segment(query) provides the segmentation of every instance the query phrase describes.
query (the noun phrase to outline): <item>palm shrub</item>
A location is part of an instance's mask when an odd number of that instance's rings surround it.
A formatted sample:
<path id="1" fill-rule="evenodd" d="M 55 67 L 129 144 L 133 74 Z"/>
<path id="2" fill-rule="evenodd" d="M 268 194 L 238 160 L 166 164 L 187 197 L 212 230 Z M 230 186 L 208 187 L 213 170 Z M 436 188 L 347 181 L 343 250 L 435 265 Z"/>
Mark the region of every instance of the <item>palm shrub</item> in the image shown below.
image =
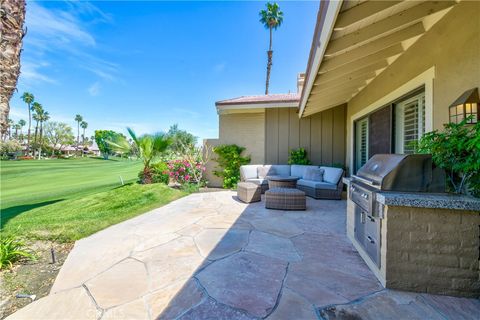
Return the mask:
<path id="1" fill-rule="evenodd" d="M 246 148 L 234 144 L 230 145 L 221 145 L 213 148 L 213 151 L 219 156 L 216 160 L 220 169 L 213 172 L 216 176 L 223 178 L 223 187 L 229 189 L 235 188 L 237 184 L 240 180 L 240 166 L 250 163 L 251 159 L 249 155 L 245 157 L 241 155 Z"/>
<path id="2" fill-rule="evenodd" d="M 107 141 L 113 148 L 119 151 L 131 153 L 133 149 L 137 150 L 139 158 L 142 159 L 144 168 L 141 174 L 142 179 L 141 184 L 149 184 L 153 183 L 154 169 L 154 164 L 158 161 L 161 156 L 167 149 L 171 143 L 170 139 L 165 133 L 147 134 L 138 137 L 131 128 L 126 128 L 132 140 L 134 145 L 130 144 L 125 137 L 119 136 L 116 141 Z"/>
<path id="3" fill-rule="evenodd" d="M 294 164 L 301 165 L 310 165 L 311 163 L 307 156 L 307 151 L 303 148 L 297 148 L 299 149 L 294 149 L 290 151 L 290 155 L 288 160 L 288 164 L 290 165 Z"/>
<path id="4" fill-rule="evenodd" d="M 25 258 L 34 260 L 35 256 L 28 251 L 24 242 L 12 235 L 5 237 L 4 236 L 0 237 L 0 270 L 7 268 L 11 268 L 13 265 L 13 263 Z"/>
<path id="5" fill-rule="evenodd" d="M 453 123 L 445 124 L 443 132 L 436 130 L 425 134 L 420 140 L 418 144 L 418 152 L 431 154 L 433 162 L 439 167 L 445 170 L 451 187 L 455 193 L 467 193 L 467 191 L 476 196 L 480 196 L 480 122 L 473 125 L 467 124 L 468 118 L 457 124 Z"/>
<path id="6" fill-rule="evenodd" d="M 161 183 L 168 184 L 169 182 L 169 169 L 166 163 L 162 161 L 151 165 L 151 177 L 152 183 Z M 138 177 L 140 182 L 144 181 L 145 177 L 144 175 L 144 171 L 143 170 L 139 173 Z"/>

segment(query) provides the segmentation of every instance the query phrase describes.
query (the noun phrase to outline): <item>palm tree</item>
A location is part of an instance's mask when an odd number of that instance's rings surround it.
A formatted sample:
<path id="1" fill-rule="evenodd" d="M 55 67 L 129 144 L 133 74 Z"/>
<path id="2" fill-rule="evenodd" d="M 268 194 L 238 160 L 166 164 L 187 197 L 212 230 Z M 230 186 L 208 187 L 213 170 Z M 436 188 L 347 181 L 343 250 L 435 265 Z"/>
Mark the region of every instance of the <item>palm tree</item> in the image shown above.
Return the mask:
<path id="1" fill-rule="evenodd" d="M 77 114 L 74 119 L 77 123 L 77 151 L 79 147 L 79 138 L 80 126 L 80 122 L 84 121 L 83 120 L 83 117 L 79 114 Z"/>
<path id="2" fill-rule="evenodd" d="M 28 92 L 24 92 L 22 96 L 21 97 L 22 100 L 27 104 L 29 117 L 27 139 L 27 146 L 26 150 L 27 154 L 27 156 L 30 150 L 31 128 L 31 122 L 32 118 L 31 114 L 32 108 L 32 104 L 34 101 L 34 95 Z"/>
<path id="3" fill-rule="evenodd" d="M 82 121 L 80 124 L 80 126 L 83 130 L 82 140 L 83 150 L 85 147 L 85 131 L 88 126 L 88 123 L 86 121 Z M 84 154 L 84 153 L 82 149 L 82 158 Z"/>
<path id="4" fill-rule="evenodd" d="M 43 141 L 43 124 L 50 119 L 50 116 L 48 112 L 44 111 L 43 107 L 40 111 L 40 112 L 38 115 L 40 123 L 39 138 L 39 160 L 40 158 L 42 149 Z"/>
<path id="5" fill-rule="evenodd" d="M 32 117 L 35 122 L 36 122 L 35 125 L 34 140 L 33 155 L 35 158 L 36 152 L 37 143 L 39 124 L 40 120 L 40 116 L 39 115 L 43 112 L 43 108 L 41 104 L 37 102 L 33 102 L 32 107 L 32 111 L 34 112 Z"/>
<path id="6" fill-rule="evenodd" d="M 14 123 L 12 119 L 8 118 L 7 121 L 8 138 L 11 139 L 12 133 L 12 129 L 14 129 Z"/>
<path id="7" fill-rule="evenodd" d="M 260 21 L 265 27 L 265 28 L 269 30 L 269 49 L 267 52 L 268 60 L 267 64 L 267 68 L 266 85 L 265 94 L 268 95 L 269 84 L 270 80 L 270 75 L 272 63 L 272 58 L 273 54 L 272 47 L 272 35 L 273 31 L 280 27 L 283 21 L 283 13 L 280 9 L 277 3 L 266 3 L 267 10 L 261 10 L 259 14 L 261 18 L 260 17 Z"/>
<path id="8" fill-rule="evenodd" d="M 20 127 L 20 136 L 22 137 L 21 139 L 22 141 L 21 140 L 22 145 L 24 141 L 23 131 L 23 127 L 26 125 L 26 121 L 22 119 L 20 120 L 19 120 L 18 124 Z"/>
<path id="9" fill-rule="evenodd" d="M 15 131 L 15 139 L 19 140 L 19 130 L 21 130 L 21 125 L 18 123 L 17 123 L 13 125 L 13 127 Z"/>
<path id="10" fill-rule="evenodd" d="M 6 133 L 7 129 L 7 120 L 9 115 L 10 107 L 9 102 L 15 90 L 20 72 L 20 56 L 22 49 L 22 40 L 25 33 L 23 29 L 25 18 L 25 0 L 2 0 L 0 3 L 0 25 L 2 26 L 1 47 L 2 57 L 0 60 L 0 70 L 2 70 L 1 80 L 0 101 L 0 132 L 3 137 Z"/>
<path id="11" fill-rule="evenodd" d="M 82 144 L 85 144 L 85 131 L 88 126 L 88 123 L 86 121 L 82 121 L 80 124 L 80 126 L 83 130 L 82 140 Z"/>
<path id="12" fill-rule="evenodd" d="M 164 153 L 171 144 L 171 140 L 166 133 L 147 134 L 137 137 L 135 133 L 131 128 L 126 128 L 132 140 L 134 145 L 132 146 L 125 137 L 121 136 L 117 141 L 106 141 L 117 150 L 125 152 L 130 152 L 135 149 L 138 150 L 139 156 L 143 161 L 143 173 L 142 184 L 148 184 L 152 183 L 152 175 L 153 173 L 152 166 L 157 158 Z"/>

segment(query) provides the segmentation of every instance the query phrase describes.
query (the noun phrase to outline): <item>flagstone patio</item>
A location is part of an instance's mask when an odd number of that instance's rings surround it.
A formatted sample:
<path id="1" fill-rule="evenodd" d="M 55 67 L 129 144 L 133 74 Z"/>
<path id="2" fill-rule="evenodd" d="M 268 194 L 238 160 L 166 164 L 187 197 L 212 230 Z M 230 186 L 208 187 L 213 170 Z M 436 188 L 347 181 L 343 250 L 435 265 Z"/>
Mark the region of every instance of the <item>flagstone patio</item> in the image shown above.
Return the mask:
<path id="1" fill-rule="evenodd" d="M 123 222 L 77 242 L 62 268 L 49 295 L 31 304 L 12 315 L 7 319 L 250 319 L 266 318 L 271 319 L 380 319 L 398 319 L 399 315 L 408 315 L 408 319 L 473 319 L 480 314 L 480 302 L 476 300 L 398 292 L 383 289 L 345 236 L 345 201 L 307 199 L 307 211 L 278 211 L 265 209 L 263 201 L 247 205 L 238 201 L 233 191 L 222 192 L 193 194 L 133 219 Z"/>

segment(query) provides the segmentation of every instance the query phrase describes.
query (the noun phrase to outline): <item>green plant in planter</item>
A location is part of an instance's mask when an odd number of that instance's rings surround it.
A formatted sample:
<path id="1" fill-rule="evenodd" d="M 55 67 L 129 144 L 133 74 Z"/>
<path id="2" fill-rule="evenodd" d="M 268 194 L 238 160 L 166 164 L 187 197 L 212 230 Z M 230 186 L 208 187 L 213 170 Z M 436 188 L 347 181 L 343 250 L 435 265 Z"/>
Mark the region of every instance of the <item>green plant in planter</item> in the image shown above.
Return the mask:
<path id="1" fill-rule="evenodd" d="M 250 163 L 251 159 L 249 156 L 245 157 L 241 155 L 245 148 L 237 145 L 231 144 L 233 145 L 221 145 L 213 148 L 213 150 L 218 156 L 216 160 L 219 166 L 219 170 L 215 170 L 213 173 L 217 176 L 223 178 L 223 187 L 228 189 L 235 188 L 237 184 L 240 180 L 240 166 Z"/>
<path id="2" fill-rule="evenodd" d="M 290 151 L 290 155 L 288 160 L 288 164 L 293 165 L 291 164 L 304 165 L 310 165 L 311 163 L 307 156 L 307 151 L 303 148 L 299 148 L 297 149 L 293 149 Z"/>
<path id="3" fill-rule="evenodd" d="M 436 130 L 425 134 L 420 140 L 418 146 L 418 152 L 432 154 L 432 161 L 439 167 L 445 170 L 452 188 L 455 193 L 469 193 L 473 195 L 479 196 L 480 192 L 480 123 L 473 125 L 466 125 L 468 118 L 457 124 L 453 123 L 445 124 L 443 132 Z"/>

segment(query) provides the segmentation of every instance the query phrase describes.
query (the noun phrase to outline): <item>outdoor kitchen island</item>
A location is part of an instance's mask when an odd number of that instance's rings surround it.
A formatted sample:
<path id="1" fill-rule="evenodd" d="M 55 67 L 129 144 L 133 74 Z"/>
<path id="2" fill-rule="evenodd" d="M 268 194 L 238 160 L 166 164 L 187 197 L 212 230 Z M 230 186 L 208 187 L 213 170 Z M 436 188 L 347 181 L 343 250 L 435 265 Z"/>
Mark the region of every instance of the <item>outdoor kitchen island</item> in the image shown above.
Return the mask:
<path id="1" fill-rule="evenodd" d="M 379 235 L 377 240 L 365 235 L 366 242 L 374 241 L 379 242 L 378 259 L 375 259 L 356 234 L 356 221 L 358 226 L 358 207 L 349 194 L 347 208 L 347 235 L 369 267 L 374 273 L 384 287 L 401 290 L 480 298 L 480 270 L 479 266 L 480 246 L 480 200 L 463 196 L 418 192 L 410 192 L 380 191 L 375 194 L 376 206 L 381 207 L 381 215 L 368 216 L 364 218 L 370 223 L 376 219 Z M 352 181 L 349 177 L 344 180 L 350 190 Z"/>

